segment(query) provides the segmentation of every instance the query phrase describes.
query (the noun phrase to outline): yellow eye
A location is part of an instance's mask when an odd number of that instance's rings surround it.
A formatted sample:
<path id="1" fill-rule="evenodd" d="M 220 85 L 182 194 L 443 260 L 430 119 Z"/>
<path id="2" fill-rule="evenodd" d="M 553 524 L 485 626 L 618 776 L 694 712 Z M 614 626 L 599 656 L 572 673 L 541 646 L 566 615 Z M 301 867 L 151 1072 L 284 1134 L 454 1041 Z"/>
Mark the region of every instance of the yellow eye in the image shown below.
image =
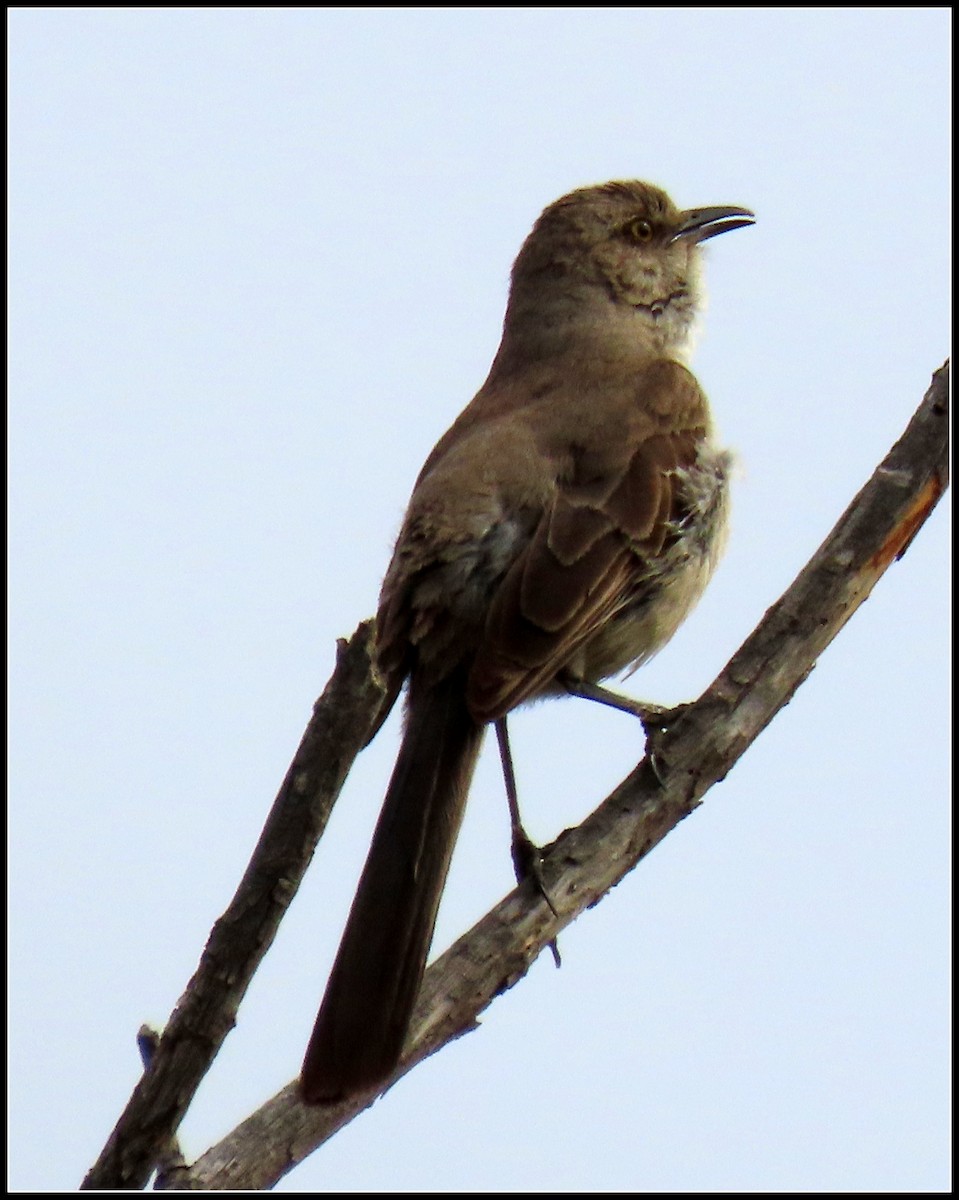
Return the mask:
<path id="1" fill-rule="evenodd" d="M 624 227 L 624 233 L 633 241 L 640 244 L 647 243 L 651 240 L 654 234 L 654 229 L 652 223 L 648 220 L 644 218 L 632 218 Z"/>

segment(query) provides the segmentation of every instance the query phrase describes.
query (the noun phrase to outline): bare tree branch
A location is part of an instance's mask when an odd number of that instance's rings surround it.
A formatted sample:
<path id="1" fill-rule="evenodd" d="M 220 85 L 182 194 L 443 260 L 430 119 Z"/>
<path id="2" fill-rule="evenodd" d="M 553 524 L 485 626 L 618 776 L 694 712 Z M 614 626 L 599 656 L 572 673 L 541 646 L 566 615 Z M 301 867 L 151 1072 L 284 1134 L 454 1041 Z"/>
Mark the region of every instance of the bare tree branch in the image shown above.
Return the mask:
<path id="1" fill-rule="evenodd" d="M 948 483 L 948 364 L 940 369 L 903 436 L 850 505 L 818 552 L 698 701 L 673 711 L 650 736 L 645 759 L 579 827 L 564 832 L 545 854 L 544 875 L 557 916 L 531 886 L 514 890 L 428 970 L 414 1017 L 410 1047 L 394 1080 L 453 1038 L 471 1030 L 492 999 L 524 976 L 533 960 L 568 923 L 603 896 L 700 802 L 708 787 L 722 778 L 813 669 L 818 657 L 869 593 L 884 569 L 903 554 Z M 84 1187 L 143 1187 L 163 1145 L 168 1143 L 198 1083 L 233 1021 L 239 1000 L 266 946 L 246 942 L 251 930 L 270 939 L 313 851 L 307 837 L 318 836 L 351 761 L 373 723 L 379 696 L 366 665 L 366 680 L 357 665 L 344 692 L 355 699 L 345 723 L 360 722 L 362 734 L 327 713 L 323 753 L 334 755 L 329 784 L 320 788 L 320 758 L 304 754 L 308 730 L 235 900 L 215 928 L 199 968 L 158 1047 L 157 1055 Z M 269 1188 L 380 1094 L 327 1109 L 305 1108 L 291 1083 L 188 1169 L 174 1171 L 157 1186 L 192 1190 Z M 241 985 L 207 984 L 208 998 L 194 1001 L 214 945 L 223 942 L 244 965 Z M 305 790 L 310 791 L 311 826 L 273 846 L 274 826 L 285 829 L 289 818 L 278 814 L 303 773 L 309 760 Z M 249 880 L 263 872 L 282 895 L 259 903 L 257 921 L 240 921 L 236 908 Z M 368 658 L 369 629 L 363 625 L 347 648 L 342 648 L 337 672 L 316 708 L 319 714 L 350 652 Z M 152 1083 L 166 1042 L 172 1043 L 160 1083 Z M 194 1041 L 199 1029 L 206 1038 L 202 1060 Z M 337 743 L 332 736 L 334 724 L 347 740 Z M 216 953 L 210 976 L 217 980 Z"/>
<path id="2" fill-rule="evenodd" d="M 281 918 L 294 897 L 357 752 L 364 746 L 384 696 L 371 664 L 372 621 L 362 623 L 349 642 L 339 641 L 335 671 L 319 700 L 232 902 L 213 928 L 196 971 L 176 1007 L 127 1106 L 99 1158 L 82 1183 L 84 1189 L 143 1188 L 189 1106 L 202 1079 L 235 1021 L 236 1013 L 259 962 L 273 941 Z"/>

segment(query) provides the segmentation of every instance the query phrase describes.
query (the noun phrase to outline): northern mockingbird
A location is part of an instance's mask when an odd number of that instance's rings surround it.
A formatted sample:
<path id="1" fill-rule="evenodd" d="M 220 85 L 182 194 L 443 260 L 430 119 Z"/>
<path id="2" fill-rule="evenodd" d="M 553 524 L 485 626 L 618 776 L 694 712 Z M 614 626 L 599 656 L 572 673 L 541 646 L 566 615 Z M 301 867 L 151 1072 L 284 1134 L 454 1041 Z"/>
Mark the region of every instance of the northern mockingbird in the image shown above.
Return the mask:
<path id="1" fill-rule="evenodd" d="M 426 962 L 435 919 L 485 727 L 534 697 L 581 689 L 646 661 L 669 640 L 702 593 L 722 549 L 726 521 L 728 455 L 714 444 L 707 399 L 685 364 L 688 337 L 700 303 L 700 242 L 755 221 L 748 209 L 726 206 L 678 210 L 662 189 L 632 180 L 584 188 L 562 197 L 543 211 L 515 261 L 502 339 L 486 382 L 431 452 L 416 482 L 382 589 L 377 619 L 377 661 L 392 703 L 408 682 L 405 733 L 367 860 L 303 1064 L 300 1093 L 308 1103 L 332 1103 L 383 1083 L 398 1062 Z"/>

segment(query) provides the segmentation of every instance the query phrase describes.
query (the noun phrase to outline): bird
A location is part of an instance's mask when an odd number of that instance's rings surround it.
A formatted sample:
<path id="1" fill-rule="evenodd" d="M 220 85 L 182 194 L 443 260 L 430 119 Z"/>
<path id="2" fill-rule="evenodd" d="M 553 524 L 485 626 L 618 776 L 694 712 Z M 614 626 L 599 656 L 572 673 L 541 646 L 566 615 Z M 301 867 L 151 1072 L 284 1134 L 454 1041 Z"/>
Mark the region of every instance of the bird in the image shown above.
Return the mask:
<path id="1" fill-rule="evenodd" d="M 721 555 L 728 525 L 730 454 L 717 443 L 707 398 L 687 365 L 693 329 L 702 305 L 702 242 L 756 221 L 751 210 L 730 204 L 680 210 L 659 186 L 636 180 L 619 180 L 575 189 L 544 208 L 515 259 L 500 343 L 483 386 L 431 451 L 415 483 L 382 587 L 376 618 L 375 662 L 387 691 L 380 724 L 406 686 L 404 733 L 380 815 L 301 1069 L 300 1096 L 308 1104 L 334 1104 L 379 1089 L 392 1077 L 402 1055 L 472 777 L 487 725 L 505 737 L 507 715 L 525 703 L 552 695 L 602 693 L 602 681 L 642 665 L 670 639 L 700 597 Z"/>

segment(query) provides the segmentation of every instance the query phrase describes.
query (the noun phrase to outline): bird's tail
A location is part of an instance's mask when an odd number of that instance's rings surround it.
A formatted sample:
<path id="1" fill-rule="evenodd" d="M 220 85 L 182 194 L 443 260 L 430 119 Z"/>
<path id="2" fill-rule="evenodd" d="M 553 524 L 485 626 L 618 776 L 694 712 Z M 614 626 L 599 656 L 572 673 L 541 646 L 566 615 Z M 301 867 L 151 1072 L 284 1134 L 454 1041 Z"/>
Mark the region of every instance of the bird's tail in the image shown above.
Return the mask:
<path id="1" fill-rule="evenodd" d="M 301 1094 L 306 1103 L 334 1103 L 386 1080 L 398 1062 L 423 974 L 439 905 L 485 727 L 474 721 L 466 706 L 464 680 L 456 673 L 438 684 L 424 685 L 415 674 L 410 684 L 405 733 L 372 843 L 307 1051 L 301 1074 Z"/>

